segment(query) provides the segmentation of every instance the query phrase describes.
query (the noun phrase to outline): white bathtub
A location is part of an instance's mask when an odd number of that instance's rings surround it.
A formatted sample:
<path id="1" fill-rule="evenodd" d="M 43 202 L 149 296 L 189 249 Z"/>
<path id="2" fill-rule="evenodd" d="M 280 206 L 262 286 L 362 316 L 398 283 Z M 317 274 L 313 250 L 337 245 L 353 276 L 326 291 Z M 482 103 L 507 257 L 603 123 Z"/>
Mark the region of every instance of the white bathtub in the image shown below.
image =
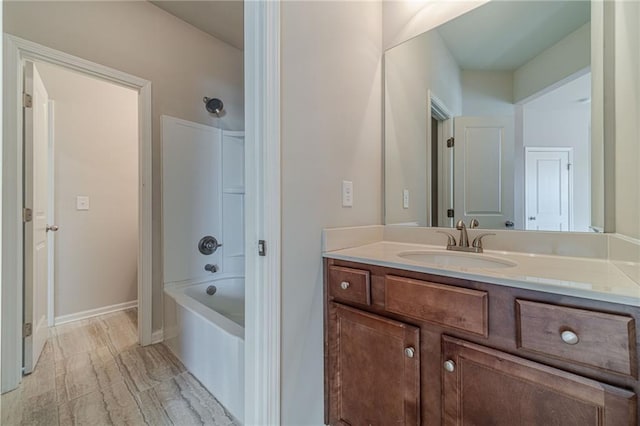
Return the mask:
<path id="1" fill-rule="evenodd" d="M 169 285 L 165 286 L 164 310 L 164 342 L 184 364 L 187 368 L 224 406 L 238 421 L 243 422 L 244 402 L 244 277 L 228 276 L 213 279 L 204 283 L 178 286 Z M 206 288 L 212 284 L 218 289 L 212 297 L 206 293 Z"/>

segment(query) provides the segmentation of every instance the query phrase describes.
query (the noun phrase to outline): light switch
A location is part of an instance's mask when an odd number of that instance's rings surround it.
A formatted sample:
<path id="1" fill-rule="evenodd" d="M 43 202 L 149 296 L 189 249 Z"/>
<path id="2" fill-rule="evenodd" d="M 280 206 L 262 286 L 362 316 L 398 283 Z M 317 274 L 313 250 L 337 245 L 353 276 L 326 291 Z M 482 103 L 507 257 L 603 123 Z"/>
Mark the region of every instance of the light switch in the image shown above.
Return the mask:
<path id="1" fill-rule="evenodd" d="M 408 189 L 404 189 L 403 192 L 403 207 L 404 209 L 408 209 L 409 207 L 409 191 Z"/>
<path id="2" fill-rule="evenodd" d="M 353 182 L 351 181 L 343 181 L 342 184 L 342 206 L 345 207 L 352 207 L 353 205 Z"/>
<path id="3" fill-rule="evenodd" d="M 89 210 L 89 197 L 87 196 L 77 196 L 76 199 L 76 209 L 79 210 Z"/>

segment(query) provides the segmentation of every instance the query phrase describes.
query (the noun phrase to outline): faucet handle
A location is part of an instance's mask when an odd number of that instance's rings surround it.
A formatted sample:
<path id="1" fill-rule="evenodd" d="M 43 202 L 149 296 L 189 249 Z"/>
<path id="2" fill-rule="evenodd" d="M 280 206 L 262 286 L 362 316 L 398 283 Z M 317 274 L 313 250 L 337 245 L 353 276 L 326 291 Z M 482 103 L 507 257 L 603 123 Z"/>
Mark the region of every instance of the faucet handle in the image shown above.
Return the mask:
<path id="1" fill-rule="evenodd" d="M 475 219 L 471 219 L 469 227 L 470 229 L 474 229 L 478 227 L 479 226 L 479 222 L 478 220 L 474 218 Z"/>
<path id="2" fill-rule="evenodd" d="M 448 237 L 448 241 L 447 246 L 456 246 L 457 243 L 455 237 L 451 234 L 449 232 L 441 231 L 435 231 L 442 234 L 444 234 Z"/>
<path id="3" fill-rule="evenodd" d="M 497 235 L 494 233 L 483 233 L 474 238 L 474 239 L 472 243 L 472 247 L 482 249 L 483 247 L 482 242 L 482 238 L 486 236 L 490 236 Z"/>

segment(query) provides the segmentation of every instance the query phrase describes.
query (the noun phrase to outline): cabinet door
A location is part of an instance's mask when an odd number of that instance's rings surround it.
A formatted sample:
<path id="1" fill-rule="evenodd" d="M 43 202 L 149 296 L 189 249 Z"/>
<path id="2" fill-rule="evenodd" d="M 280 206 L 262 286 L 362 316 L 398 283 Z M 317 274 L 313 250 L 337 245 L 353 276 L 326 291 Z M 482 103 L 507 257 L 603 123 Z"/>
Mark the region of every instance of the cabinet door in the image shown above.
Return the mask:
<path id="1" fill-rule="evenodd" d="M 419 425 L 420 393 L 419 328 L 337 304 L 331 303 L 331 318 L 329 324 L 330 423 L 334 425 L 370 426 Z"/>
<path id="2" fill-rule="evenodd" d="M 498 351 L 450 337 L 443 336 L 443 400 L 445 425 L 490 425 L 494 426 L 535 425 L 581 426 L 598 425 L 614 426 L 636 425 L 637 418 L 636 397 L 634 393 Z"/>

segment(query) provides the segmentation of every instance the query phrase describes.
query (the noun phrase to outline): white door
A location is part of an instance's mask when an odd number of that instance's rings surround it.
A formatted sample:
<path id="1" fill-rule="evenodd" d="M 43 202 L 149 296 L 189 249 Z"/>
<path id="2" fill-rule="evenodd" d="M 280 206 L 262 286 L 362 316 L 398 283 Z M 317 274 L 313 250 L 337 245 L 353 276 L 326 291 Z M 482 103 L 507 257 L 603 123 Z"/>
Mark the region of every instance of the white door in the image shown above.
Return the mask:
<path id="1" fill-rule="evenodd" d="M 527 148 L 525 155 L 525 196 L 526 200 L 525 215 L 526 229 L 531 230 L 564 231 L 570 230 L 570 149 L 556 150 Z"/>
<path id="2" fill-rule="evenodd" d="M 513 228 L 514 202 L 514 169 L 513 165 L 514 147 L 514 118 L 510 116 L 488 116 L 486 117 L 455 117 L 454 122 L 455 143 L 454 148 L 454 216 L 456 221 L 462 218 L 467 224 L 470 218 L 478 219 L 481 228 L 502 229 L 509 229 Z"/>
<path id="3" fill-rule="evenodd" d="M 33 63 L 27 62 L 24 69 L 25 93 L 31 96 L 32 106 L 24 108 L 24 208 L 31 210 L 30 218 L 25 218 L 24 233 L 24 257 L 25 261 L 24 276 L 24 321 L 26 330 L 31 329 L 31 335 L 24 333 L 24 370 L 27 374 L 34 370 L 48 336 L 47 304 L 48 278 L 48 245 L 47 241 L 48 193 L 48 95 L 37 69 Z"/>

